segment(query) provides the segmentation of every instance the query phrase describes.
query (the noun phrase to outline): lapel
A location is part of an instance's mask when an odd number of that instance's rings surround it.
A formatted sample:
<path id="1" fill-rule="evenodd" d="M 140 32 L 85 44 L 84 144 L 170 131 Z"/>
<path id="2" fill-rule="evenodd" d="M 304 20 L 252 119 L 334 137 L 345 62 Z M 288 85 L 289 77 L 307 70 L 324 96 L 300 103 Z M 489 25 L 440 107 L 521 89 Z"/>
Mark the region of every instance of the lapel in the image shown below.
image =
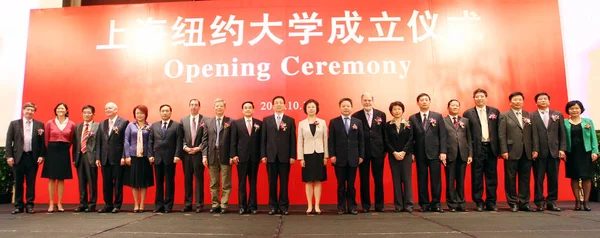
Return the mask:
<path id="1" fill-rule="evenodd" d="M 445 123 L 449 123 L 447 124 L 449 125 L 454 129 L 452 130 L 457 131 L 457 128 L 454 127 L 454 124 L 449 114 L 448 116 L 444 118 Z M 460 120 L 460 119 L 461 118 L 457 119 Z"/>
<path id="2" fill-rule="evenodd" d="M 370 128 L 369 124 L 369 120 L 364 109 L 359 112 L 361 113 L 358 113 L 358 116 L 360 116 L 359 120 L 363 121 L 368 124 L 365 125 L 365 126 Z M 374 119 L 374 109 L 371 109 L 372 116 Z M 371 120 L 371 124 L 372 126 L 372 122 Z"/>
<path id="3" fill-rule="evenodd" d="M 421 131 L 425 132 L 423 128 L 423 122 L 422 124 L 423 119 L 421 115 L 421 112 L 417 112 L 419 113 L 416 113 L 416 115 L 418 126 L 419 127 Z"/>
<path id="4" fill-rule="evenodd" d="M 80 141 L 77 142 L 79 142 L 83 139 L 82 134 L 85 123 L 84 121 L 83 123 L 79 124 L 76 129 L 76 138 L 79 138 Z M 93 124 L 89 126 L 89 130 L 92 130 L 92 126 Z"/>
<path id="5" fill-rule="evenodd" d="M 172 123 L 173 125 L 173 121 L 174 120 L 170 119 L 166 129 L 164 135 L 162 135 L 162 139 L 166 139 L 164 138 L 168 135 L 167 134 L 171 128 Z M 162 119 L 161 121 L 161 133 L 162 131 Z"/>
<path id="6" fill-rule="evenodd" d="M 545 124 L 543 124 L 543 119 L 540 112 L 538 111 L 540 110 L 536 110 L 536 112 L 532 113 L 532 117 L 539 117 L 536 119 L 539 119 L 542 123 L 542 129 L 543 127 L 545 132 L 546 131 L 550 128 L 546 128 Z M 549 112 L 548 118 L 551 119 L 551 112 L 549 109 L 549 111 L 548 114 Z M 551 125 L 551 121 L 546 122 L 548 123 L 548 127 L 552 126 Z"/>
<path id="7" fill-rule="evenodd" d="M 517 117 L 516 117 L 515 113 L 511 108 L 508 113 L 509 117 L 510 118 L 514 121 L 521 130 L 523 129 L 520 124 Z M 525 118 L 525 115 L 523 114 L 523 110 L 521 111 L 522 113 L 522 117 Z"/>
<path id="8" fill-rule="evenodd" d="M 250 139 L 255 132 L 254 125 L 256 123 L 256 119 L 255 118 L 251 118 L 251 124 L 250 133 L 246 132 L 248 131 L 246 120 L 246 118 L 242 116 L 241 121 L 244 129 L 245 127 L 246 131 L 244 134 L 248 135 L 248 136 Z"/>
<path id="9" fill-rule="evenodd" d="M 119 119 L 121 118 L 117 117 L 116 116 L 115 121 L 113 125 L 113 128 L 108 128 L 108 126 L 111 126 L 107 123 L 110 121 L 107 120 L 106 122 L 108 130 L 109 130 L 108 132 L 110 133 L 108 138 L 110 139 L 115 133 L 113 132 L 115 131 L 110 132 L 111 129 L 112 131 L 114 127 L 118 125 L 118 122 L 121 120 Z"/>
<path id="10" fill-rule="evenodd" d="M 191 138 L 191 127 L 190 126 L 191 122 L 192 118 L 191 120 L 191 115 L 189 115 L 187 116 L 182 119 L 183 127 L 184 131 L 189 131 L 190 133 L 190 134 L 185 136 L 190 136 L 190 137 L 193 141 L 194 138 Z"/>
<path id="11" fill-rule="evenodd" d="M 475 118 L 477 118 L 476 122 L 473 123 L 476 123 L 477 127 L 477 128 L 481 128 L 481 120 L 480 122 L 481 118 L 479 116 L 477 109 L 477 107 L 474 107 L 472 111 L 468 113 L 472 113 L 475 114 Z M 490 110 L 487 110 L 487 105 L 486 108 L 486 113 Z M 488 117 L 489 119 L 489 116 Z"/>
<path id="12" fill-rule="evenodd" d="M 427 126 L 426 130 L 423 132 L 427 133 L 430 129 L 432 126 L 430 122 L 432 119 L 432 113 L 430 110 L 429 113 L 428 113 L 426 122 L 425 122 Z M 439 127 L 439 123 L 438 121 L 438 125 Z"/>

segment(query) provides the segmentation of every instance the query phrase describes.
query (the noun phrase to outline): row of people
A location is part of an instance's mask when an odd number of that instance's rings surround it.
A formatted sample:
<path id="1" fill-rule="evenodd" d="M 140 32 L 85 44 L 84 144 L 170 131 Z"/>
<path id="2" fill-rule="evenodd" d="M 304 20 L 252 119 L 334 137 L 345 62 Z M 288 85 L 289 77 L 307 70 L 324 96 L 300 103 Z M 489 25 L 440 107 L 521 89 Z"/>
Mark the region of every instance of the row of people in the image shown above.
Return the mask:
<path id="1" fill-rule="evenodd" d="M 371 207 L 369 188 L 371 173 L 375 183 L 375 211 L 383 211 L 383 162 L 387 152 L 393 180 L 395 210 L 412 212 L 412 163 L 416 161 L 420 210 L 442 212 L 440 203 L 441 187 L 441 163 L 446 171 L 446 192 L 449 211 L 465 211 L 464 180 L 466 165 L 471 163 L 473 196 L 478 211 L 496 211 L 497 157 L 505 159 L 505 189 L 511 210 L 536 210 L 529 206 L 529 175 L 533 163 L 535 182 L 535 202 L 538 210 L 548 209 L 560 211 L 555 202 L 557 198 L 559 157 L 566 160 L 567 177 L 571 178 L 574 195 L 579 195 L 579 179 L 583 180 L 584 209 L 589 210 L 587 203 L 591 186 L 591 162 L 597 159 L 597 142 L 591 120 L 580 118 L 584 106 L 576 100 L 567 104 L 568 121 L 564 121 L 561 113 L 548 109 L 550 96 L 542 92 L 535 97 L 539 110 L 530 114 L 522 110 L 524 95 L 518 92 L 510 95 L 511 110 L 501 114 L 497 109 L 486 105 L 487 91 L 478 88 L 473 95 L 476 105 L 459 117 L 460 101 L 448 101 L 448 117 L 429 110 L 430 96 L 422 93 L 416 99 L 421 111 L 404 120 L 404 105 L 400 102 L 391 103 L 388 110 L 394 119 L 386 121 L 386 113 L 373 108 L 373 97 L 367 93 L 361 96 L 362 110 L 352 114 L 352 100 L 345 98 L 339 101 L 341 116 L 331 120 L 328 127 L 324 120 L 317 118 L 319 103 L 314 100 L 305 101 L 304 108 L 307 118 L 299 122 L 297 132 L 295 120 L 284 114 L 286 100 L 279 95 L 273 99 L 275 113 L 261 121 L 253 117 L 254 107 L 252 102 L 242 103 L 243 118 L 234 121 L 224 115 L 226 105 L 224 99 L 214 101 L 215 118 L 206 118 L 199 114 L 200 102 L 193 98 L 189 103 L 190 115 L 177 122 L 171 120 L 171 107 L 165 104 L 160 107 L 161 120 L 151 125 L 147 123 L 148 109 L 141 105 L 134 108 L 133 113 L 136 121 L 130 122 L 116 115 L 118 108 L 113 102 L 104 106 L 108 119 L 100 123 L 94 122 L 95 108 L 88 105 L 83 108 L 83 123 L 76 126 L 68 118 L 68 107 L 61 103 L 55 109 L 56 118 L 44 125 L 32 119 L 36 106 L 28 102 L 23 108 L 23 119 L 11 122 L 7 138 L 7 161 L 14 168 L 16 177 L 16 210 L 12 213 L 33 212 L 34 188 L 37 165 L 45 161 L 41 177 L 49 178 L 49 212 L 53 212 L 55 185 L 58 189 L 58 211 L 62 211 L 63 180 L 72 178 L 69 149 L 73 144 L 72 157 L 79 177 L 80 205 L 75 211 L 95 211 L 97 168 L 102 167 L 103 189 L 106 206 L 98 212 L 120 212 L 123 185 L 133 187 L 134 212 L 144 211 L 145 189 L 156 184 L 155 212 L 170 212 L 173 207 L 174 182 L 176 163 L 182 162 L 185 181 L 185 212 L 191 211 L 194 189 L 196 200 L 196 212 L 202 212 L 204 197 L 204 169 L 208 166 L 210 177 L 211 213 L 227 211 L 231 189 L 231 165 L 238 164 L 239 213 L 257 213 L 256 184 L 259 163 L 266 163 L 269 182 L 269 214 L 288 214 L 289 200 L 287 194 L 290 167 L 298 159 L 302 166 L 302 180 L 306 182 L 307 212 L 320 214 L 321 182 L 327 180 L 326 166 L 328 157 L 334 166 L 338 185 L 338 213 L 357 214 L 354 183 L 359 172 L 362 209 L 368 213 Z M 27 205 L 22 202 L 24 180 L 28 182 Z M 546 174 L 548 178 L 548 196 L 544 198 L 542 185 Z M 486 186 L 486 201 L 482 200 L 484 175 Z M 516 174 L 520 184 L 518 196 L 516 190 Z M 429 201 L 429 184 L 433 197 Z M 577 198 L 576 209 L 582 206 Z"/>

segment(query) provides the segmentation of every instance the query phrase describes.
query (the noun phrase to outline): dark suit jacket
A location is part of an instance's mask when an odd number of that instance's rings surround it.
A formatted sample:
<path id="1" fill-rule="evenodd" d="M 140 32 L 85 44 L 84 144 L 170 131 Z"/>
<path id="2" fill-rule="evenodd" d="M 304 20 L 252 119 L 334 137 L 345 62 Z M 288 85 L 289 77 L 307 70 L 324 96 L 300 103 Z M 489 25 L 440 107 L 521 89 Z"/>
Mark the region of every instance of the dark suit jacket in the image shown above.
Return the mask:
<path id="1" fill-rule="evenodd" d="M 8 158 L 13 157 L 15 164 L 19 163 L 23 153 L 24 139 L 24 134 L 23 119 L 19 119 L 10 122 L 7 134 L 5 152 L 5 157 Z M 32 120 L 32 142 L 31 140 L 32 152 L 33 158 L 37 160 L 38 157 L 44 157 L 46 152 L 44 133 L 44 124 L 41 122 L 36 120 Z"/>
<path id="2" fill-rule="evenodd" d="M 443 118 L 440 113 L 429 111 L 427 123 L 427 130 L 424 130 L 422 121 L 421 112 L 412 115 L 409 119 L 410 123 L 413 128 L 414 152 L 416 159 L 424 158 L 431 160 L 439 160 L 440 153 L 447 153 L 447 133 Z M 436 122 L 435 127 L 431 123 L 433 118 Z"/>
<path id="3" fill-rule="evenodd" d="M 411 126 L 407 126 L 408 121 L 405 123 L 401 123 L 399 134 L 395 125 L 392 121 L 385 123 L 385 129 L 386 133 L 385 137 L 386 143 L 386 149 L 389 154 L 388 157 L 393 159 L 393 153 L 398 152 L 405 151 L 406 153 L 405 158 L 410 158 L 410 156 L 413 152 L 413 130 Z"/>
<path id="4" fill-rule="evenodd" d="M 98 129 L 98 134 L 100 138 L 98 138 L 96 147 L 97 149 L 97 160 L 101 160 L 101 164 L 105 165 L 108 163 L 112 165 L 120 165 L 120 161 L 124 156 L 124 143 L 125 131 L 129 123 L 129 121 L 123 118 L 117 117 L 115 122 L 113 128 L 108 128 L 108 119 L 104 120 L 100 125 Z M 109 137 L 109 130 L 113 130 L 112 131 Z"/>
<path id="5" fill-rule="evenodd" d="M 472 157 L 473 155 L 472 149 L 471 130 L 468 119 L 464 117 L 458 117 L 459 126 L 456 129 L 452 120 L 450 116 L 444 118 L 446 128 L 448 135 L 448 148 L 447 161 L 453 161 L 457 159 L 458 153 L 460 151 L 461 159 L 464 161 L 468 161 L 468 157 Z"/>
<path id="6" fill-rule="evenodd" d="M 153 123 L 150 129 L 149 142 L 149 147 L 151 148 L 149 152 L 149 157 L 155 157 L 154 164 L 158 166 L 162 162 L 169 165 L 174 163 L 174 157 L 181 157 L 183 149 L 182 150 L 183 136 L 183 130 L 181 124 L 171 119 L 168 125 L 164 137 L 162 134 L 162 121 L 163 120 Z"/>
<path id="7" fill-rule="evenodd" d="M 100 124 L 97 122 L 91 122 L 89 126 L 88 131 L 92 133 L 88 138 L 86 149 L 87 150 L 85 154 L 80 153 L 81 149 L 81 144 L 82 136 L 84 125 L 84 123 L 78 124 L 75 128 L 75 132 L 73 135 L 73 142 L 72 157 L 75 164 L 78 167 L 82 159 L 92 167 L 96 167 L 95 161 L 97 152 L 96 151 L 96 147 L 97 141 L 99 137 L 98 134 Z"/>
<path id="8" fill-rule="evenodd" d="M 499 110 L 493 107 L 486 106 L 486 110 L 489 133 L 489 138 L 493 153 L 497 156 L 501 155 L 500 154 L 499 141 L 498 134 L 498 130 L 500 118 L 500 114 Z M 463 113 L 463 117 L 467 118 L 469 120 L 469 124 L 471 131 L 472 144 L 473 144 L 472 148 L 475 153 L 479 153 L 483 150 L 481 150 L 482 135 L 480 119 L 477 112 L 476 107 L 469 109 Z"/>
<path id="9" fill-rule="evenodd" d="M 363 126 L 365 149 L 365 156 L 368 158 L 374 157 L 383 159 L 385 155 L 385 134 L 386 114 L 379 110 L 372 108 L 372 114 L 373 112 L 371 127 L 369 127 L 368 121 L 364 110 L 356 111 L 352 116 L 362 121 Z"/>
<path id="10" fill-rule="evenodd" d="M 346 133 L 345 126 L 341 116 L 330 120 L 329 127 L 329 137 L 328 141 L 329 157 L 336 157 L 336 162 L 335 166 L 343 167 L 347 165 L 351 167 L 358 167 L 359 163 L 359 157 L 364 159 L 365 153 L 363 130 L 362 122 L 359 119 L 351 117 L 349 133 Z"/>
<path id="11" fill-rule="evenodd" d="M 202 142 L 201 147 L 204 152 L 203 156 L 207 156 L 209 165 L 213 164 L 216 158 L 216 141 L 217 133 L 216 118 L 205 118 L 205 129 L 202 138 Z M 224 116 L 221 125 L 221 129 L 219 133 L 219 151 L 220 163 L 224 165 L 230 165 L 230 139 L 231 121 L 229 117 Z"/>
<path id="12" fill-rule="evenodd" d="M 261 158 L 267 157 L 267 162 L 274 162 L 277 157 L 281 163 L 289 163 L 290 158 L 295 159 L 297 150 L 296 141 L 296 127 L 294 118 L 284 115 L 282 121 L 286 126 L 285 130 L 281 129 L 278 131 L 275 116 L 271 115 L 264 118 L 263 121 L 263 125 L 261 137 L 262 142 L 261 145 Z"/>
<path id="13" fill-rule="evenodd" d="M 202 137 L 204 132 L 204 128 L 203 123 L 205 123 L 205 118 L 199 114 L 198 116 L 196 136 L 194 143 L 192 143 L 191 128 L 190 124 L 191 116 L 187 116 L 181 119 L 181 123 L 183 131 L 183 147 L 187 147 L 191 148 L 200 146 L 202 141 Z M 202 155 L 206 152 L 201 151 L 193 155 L 189 155 L 184 151 L 182 151 L 183 156 L 188 156 L 193 159 L 197 159 L 202 160 Z"/>
<path id="14" fill-rule="evenodd" d="M 536 112 L 531 113 L 532 117 L 533 124 L 538 135 L 539 141 L 539 158 L 547 158 L 549 153 L 553 158 L 558 158 L 559 151 L 567 152 L 567 143 L 564 119 L 563 115 L 559 111 L 549 110 L 548 120 L 548 128 L 546 128 L 543 121 L 539 110 L 534 111 Z"/>
<path id="15" fill-rule="evenodd" d="M 527 112 L 522 110 L 523 124 L 522 128 L 518 120 L 512 109 L 501 114 L 499 130 L 500 148 L 500 153 L 509 153 L 509 160 L 516 160 L 520 159 L 523 153 L 524 148 L 528 159 L 532 160 L 532 152 L 536 152 L 539 151 L 538 146 L 538 135 L 531 123 L 525 123 L 527 117 L 530 121 L 532 116 Z"/>
<path id="16" fill-rule="evenodd" d="M 234 157 L 239 156 L 239 163 L 245 163 L 249 161 L 256 163 L 260 161 L 260 151 L 262 127 L 263 122 L 252 117 L 252 128 L 251 133 L 249 136 L 247 129 L 245 118 L 241 118 L 232 122 L 231 133 L 231 138 L 230 157 Z"/>

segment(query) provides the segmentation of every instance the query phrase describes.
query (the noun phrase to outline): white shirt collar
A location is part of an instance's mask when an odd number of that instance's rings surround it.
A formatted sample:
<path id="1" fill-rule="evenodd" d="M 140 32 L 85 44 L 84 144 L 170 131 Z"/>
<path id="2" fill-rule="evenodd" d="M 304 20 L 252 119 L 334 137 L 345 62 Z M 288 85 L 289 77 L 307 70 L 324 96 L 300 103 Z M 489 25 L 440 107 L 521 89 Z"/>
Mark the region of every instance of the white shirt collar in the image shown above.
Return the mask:
<path id="1" fill-rule="evenodd" d="M 419 112 L 421 116 L 426 115 L 430 116 L 428 115 L 430 115 L 430 111 L 429 110 L 425 112 L 420 112 L 422 111 Z"/>
<path id="2" fill-rule="evenodd" d="M 486 106 L 480 107 L 476 106 L 476 110 L 479 111 L 487 112 L 486 111 Z"/>
<path id="3" fill-rule="evenodd" d="M 283 117 L 284 113 L 278 114 L 279 113 L 274 113 L 274 116 L 277 118 L 279 116 L 281 120 Z"/>
<path id="4" fill-rule="evenodd" d="M 344 119 L 346 118 L 351 119 L 351 115 L 347 116 L 341 115 L 342 119 L 346 120 Z"/>
<path id="5" fill-rule="evenodd" d="M 167 120 L 168 121 L 161 120 L 162 122 L 162 124 L 167 123 L 167 125 L 169 125 L 171 120 L 171 119 Z"/>
<path id="6" fill-rule="evenodd" d="M 252 117 L 242 117 L 244 118 L 244 122 L 248 121 L 249 119 L 252 123 Z"/>
<path id="7" fill-rule="evenodd" d="M 548 108 L 544 110 L 539 109 L 537 110 L 541 113 L 545 113 L 548 114 L 549 112 L 549 108 Z"/>
<path id="8" fill-rule="evenodd" d="M 67 117 L 62 123 L 57 119 L 59 118 L 55 118 L 55 123 L 58 125 L 62 125 L 60 126 L 65 125 L 69 122 L 69 120 Z"/>
<path id="9" fill-rule="evenodd" d="M 515 114 L 520 113 L 521 113 L 522 116 L 522 110 L 517 110 L 511 109 Z"/>

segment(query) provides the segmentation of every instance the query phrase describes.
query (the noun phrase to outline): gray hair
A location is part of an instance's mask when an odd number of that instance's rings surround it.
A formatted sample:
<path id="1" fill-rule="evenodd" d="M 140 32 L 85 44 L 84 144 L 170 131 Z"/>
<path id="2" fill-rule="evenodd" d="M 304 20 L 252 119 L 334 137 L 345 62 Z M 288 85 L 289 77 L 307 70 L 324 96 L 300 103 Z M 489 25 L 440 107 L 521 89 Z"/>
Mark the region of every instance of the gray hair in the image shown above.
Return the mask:
<path id="1" fill-rule="evenodd" d="M 226 105 L 226 101 L 224 99 L 218 98 L 214 100 L 213 105 L 215 105 L 220 102 L 222 102 L 225 107 Z"/>

